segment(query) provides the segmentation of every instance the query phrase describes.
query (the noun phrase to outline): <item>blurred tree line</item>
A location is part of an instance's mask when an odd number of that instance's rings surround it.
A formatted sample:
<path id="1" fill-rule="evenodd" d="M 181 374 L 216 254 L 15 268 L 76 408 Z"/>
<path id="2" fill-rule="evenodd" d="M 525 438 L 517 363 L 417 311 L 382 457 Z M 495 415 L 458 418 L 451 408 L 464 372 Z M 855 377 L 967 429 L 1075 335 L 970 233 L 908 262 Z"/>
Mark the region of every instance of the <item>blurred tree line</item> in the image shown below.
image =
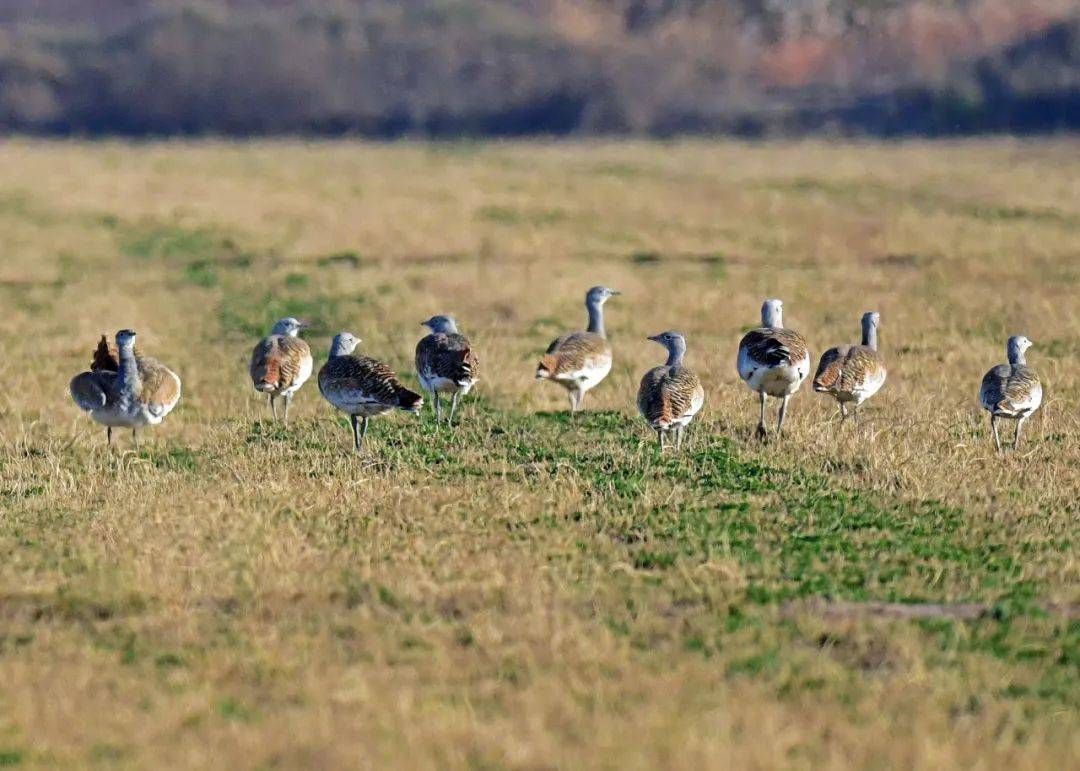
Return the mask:
<path id="1" fill-rule="evenodd" d="M 830 132 L 883 135 L 1058 131 L 1080 129 L 1080 0 L 522 0 L 157 0 L 4 0 L 0 5 L 0 126 L 9 131 L 86 135 L 178 135 L 354 134 L 379 137 L 621 133 L 664 136 L 681 133 L 732 133 L 751 136 Z"/>

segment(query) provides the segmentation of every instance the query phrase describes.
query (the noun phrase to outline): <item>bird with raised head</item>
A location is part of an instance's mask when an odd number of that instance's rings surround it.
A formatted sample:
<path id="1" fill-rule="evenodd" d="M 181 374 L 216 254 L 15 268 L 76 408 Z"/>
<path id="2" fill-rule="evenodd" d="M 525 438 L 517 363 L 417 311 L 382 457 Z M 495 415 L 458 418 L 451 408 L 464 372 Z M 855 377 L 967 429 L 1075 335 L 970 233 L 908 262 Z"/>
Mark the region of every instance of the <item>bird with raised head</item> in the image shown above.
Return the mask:
<path id="1" fill-rule="evenodd" d="M 620 295 L 618 291 L 602 286 L 593 286 L 586 294 L 585 303 L 588 315 L 588 326 L 586 330 L 567 333 L 552 342 L 538 363 L 535 378 L 554 381 L 567 390 L 572 414 L 580 408 L 586 393 L 600 383 L 610 372 L 613 360 L 611 347 L 606 335 L 603 310 L 604 305 L 610 297 Z"/>

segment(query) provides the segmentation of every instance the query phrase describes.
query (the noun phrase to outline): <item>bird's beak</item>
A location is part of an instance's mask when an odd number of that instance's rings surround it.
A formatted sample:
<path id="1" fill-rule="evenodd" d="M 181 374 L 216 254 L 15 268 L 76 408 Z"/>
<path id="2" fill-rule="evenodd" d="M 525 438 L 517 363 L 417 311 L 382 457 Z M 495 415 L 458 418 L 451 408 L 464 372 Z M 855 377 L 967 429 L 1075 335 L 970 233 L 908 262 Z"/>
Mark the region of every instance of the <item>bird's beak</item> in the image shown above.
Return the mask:
<path id="1" fill-rule="evenodd" d="M 654 335 L 652 336 L 648 336 L 646 339 L 650 341 L 659 342 L 660 342 L 659 337 L 660 336 Z"/>
<path id="2" fill-rule="evenodd" d="M 610 291 L 610 295 L 615 296 L 616 296 L 623 294 L 619 291 L 615 290 L 608 290 Z"/>

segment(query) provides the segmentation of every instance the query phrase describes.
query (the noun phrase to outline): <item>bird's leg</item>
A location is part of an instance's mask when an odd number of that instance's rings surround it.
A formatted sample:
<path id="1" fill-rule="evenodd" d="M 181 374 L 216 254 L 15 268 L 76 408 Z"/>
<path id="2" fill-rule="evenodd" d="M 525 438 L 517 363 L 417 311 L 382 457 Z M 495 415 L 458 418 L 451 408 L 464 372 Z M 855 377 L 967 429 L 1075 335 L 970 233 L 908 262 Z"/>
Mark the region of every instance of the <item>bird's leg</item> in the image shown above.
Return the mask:
<path id="1" fill-rule="evenodd" d="M 284 402 L 283 421 L 286 428 L 288 424 L 288 417 L 289 407 L 291 400 L 291 394 L 286 394 L 284 397 Z"/>
<path id="2" fill-rule="evenodd" d="M 661 453 L 663 452 L 665 444 L 664 433 L 662 429 L 658 429 L 656 430 L 659 446 Z"/>
<path id="3" fill-rule="evenodd" d="M 441 421 L 441 404 L 438 390 L 433 390 L 433 406 L 435 413 L 437 427 Z"/>
<path id="4" fill-rule="evenodd" d="M 990 422 L 995 448 L 997 452 L 1001 452 L 1002 449 L 998 432 L 996 418 L 992 413 L 990 416 Z"/>
<path id="5" fill-rule="evenodd" d="M 1017 422 L 1014 441 L 1013 448 L 1015 449 L 1019 447 L 1020 436 L 1023 423 L 1028 418 L 1024 417 L 1018 420 Z"/>
<path id="6" fill-rule="evenodd" d="M 853 421 L 857 427 L 858 423 L 858 405 L 856 404 L 853 408 L 852 415 Z"/>
<path id="7" fill-rule="evenodd" d="M 458 402 L 460 396 L 460 392 L 455 391 L 452 397 L 451 402 L 451 407 L 449 416 L 448 421 L 448 426 L 452 426 L 455 413 Z"/>
<path id="8" fill-rule="evenodd" d="M 766 399 L 766 395 L 763 391 L 759 392 L 760 402 L 760 415 L 756 433 L 759 439 L 765 439 L 767 435 L 765 420 Z"/>
<path id="9" fill-rule="evenodd" d="M 360 441 L 362 445 L 368 429 L 369 419 L 366 415 L 362 419 L 360 437 Z"/>
<path id="10" fill-rule="evenodd" d="M 354 450 L 359 453 L 361 446 L 361 440 L 359 432 L 358 421 L 356 415 L 350 415 L 350 419 L 354 440 Z"/>
<path id="11" fill-rule="evenodd" d="M 577 391 L 571 388 L 568 392 L 568 396 L 570 404 L 570 410 L 572 415 L 577 412 L 578 402 Z"/>
<path id="12" fill-rule="evenodd" d="M 107 446 L 111 449 L 113 444 L 112 439 L 112 427 L 107 425 Z"/>
<path id="13" fill-rule="evenodd" d="M 277 415 L 275 395 L 270 393 L 268 396 L 270 408 L 271 408 L 274 420 L 277 421 Z"/>
<path id="14" fill-rule="evenodd" d="M 839 407 L 841 418 L 841 424 L 843 424 L 848 416 L 846 405 L 843 401 L 839 402 Z"/>
<path id="15" fill-rule="evenodd" d="M 139 444 L 138 440 L 137 429 L 133 427 L 132 430 L 132 435 L 135 449 L 138 454 L 139 451 Z"/>
<path id="16" fill-rule="evenodd" d="M 778 436 L 782 433 L 782 429 L 785 417 L 787 405 L 790 397 L 790 395 L 785 395 L 782 400 L 778 416 L 777 431 Z"/>
<path id="17" fill-rule="evenodd" d="M 679 425 L 676 429 L 676 447 L 675 445 L 676 452 L 680 452 L 684 427 Z"/>

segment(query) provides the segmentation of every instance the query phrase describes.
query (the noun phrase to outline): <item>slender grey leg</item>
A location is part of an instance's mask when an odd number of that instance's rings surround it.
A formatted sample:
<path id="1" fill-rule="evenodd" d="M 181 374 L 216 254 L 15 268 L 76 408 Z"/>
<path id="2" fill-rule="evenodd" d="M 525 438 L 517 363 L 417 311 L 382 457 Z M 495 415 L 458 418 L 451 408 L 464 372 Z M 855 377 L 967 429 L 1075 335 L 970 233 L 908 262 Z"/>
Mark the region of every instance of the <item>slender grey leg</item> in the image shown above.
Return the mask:
<path id="1" fill-rule="evenodd" d="M 676 428 L 676 452 L 680 451 L 683 435 L 684 426 L 680 426 Z"/>
<path id="2" fill-rule="evenodd" d="M 269 404 L 271 408 L 274 420 L 277 421 L 277 415 L 275 395 L 270 393 L 268 396 Z"/>
<path id="3" fill-rule="evenodd" d="M 759 422 L 757 428 L 757 434 L 758 438 L 763 439 L 766 437 L 767 433 L 765 422 L 766 394 L 763 392 L 759 392 L 760 402 L 760 413 Z"/>
<path id="4" fill-rule="evenodd" d="M 789 395 L 785 395 L 782 400 L 779 412 L 777 427 L 777 432 L 778 436 L 782 433 L 782 429 L 785 417 L 787 405 L 790 397 Z"/>
<path id="5" fill-rule="evenodd" d="M 1015 449 L 1019 447 L 1020 436 L 1022 427 L 1027 418 L 1028 417 L 1022 417 L 1017 422 L 1015 435 L 1013 447 Z"/>
<path id="6" fill-rule="evenodd" d="M 839 402 L 839 406 L 841 417 L 841 424 L 844 423 L 848 415 L 845 403 L 843 402 Z"/>
<path id="7" fill-rule="evenodd" d="M 992 413 L 990 416 L 990 422 L 995 448 L 1000 453 L 1002 449 L 998 432 L 996 418 Z"/>
<path id="8" fill-rule="evenodd" d="M 662 429 L 658 429 L 656 430 L 660 450 L 663 452 L 665 445 L 664 433 Z"/>
<path id="9" fill-rule="evenodd" d="M 568 391 L 568 396 L 570 403 L 570 409 L 572 414 L 577 412 L 579 398 L 577 390 L 572 389 Z"/>
<path id="10" fill-rule="evenodd" d="M 358 420 L 356 415 L 350 415 L 350 419 L 354 440 L 354 450 L 359 453 L 361 446 L 361 438 L 359 432 Z"/>
<path id="11" fill-rule="evenodd" d="M 112 446 L 112 427 L 108 425 L 107 430 L 107 444 L 110 449 Z"/>
<path id="12" fill-rule="evenodd" d="M 452 397 L 451 402 L 451 407 L 449 416 L 448 421 L 448 426 L 452 426 L 456 409 L 461 392 L 455 391 Z"/>
<path id="13" fill-rule="evenodd" d="M 436 389 L 433 393 L 433 405 L 435 413 L 436 419 L 436 424 L 439 425 L 441 421 L 441 405 L 439 392 Z"/>
<path id="14" fill-rule="evenodd" d="M 858 425 L 859 420 L 858 419 L 858 405 L 853 407 L 852 417 L 855 424 Z"/>
<path id="15" fill-rule="evenodd" d="M 361 426 L 360 439 L 361 444 L 362 444 L 368 429 L 369 419 L 366 415 L 362 420 Z"/>
<path id="16" fill-rule="evenodd" d="M 137 429 L 132 428 L 132 432 L 133 440 L 136 452 L 140 451 L 139 450 L 139 444 L 138 440 Z"/>
<path id="17" fill-rule="evenodd" d="M 291 395 L 284 395 L 284 404 L 283 421 L 285 426 L 289 425 L 288 424 L 288 417 L 289 407 L 291 400 Z"/>

